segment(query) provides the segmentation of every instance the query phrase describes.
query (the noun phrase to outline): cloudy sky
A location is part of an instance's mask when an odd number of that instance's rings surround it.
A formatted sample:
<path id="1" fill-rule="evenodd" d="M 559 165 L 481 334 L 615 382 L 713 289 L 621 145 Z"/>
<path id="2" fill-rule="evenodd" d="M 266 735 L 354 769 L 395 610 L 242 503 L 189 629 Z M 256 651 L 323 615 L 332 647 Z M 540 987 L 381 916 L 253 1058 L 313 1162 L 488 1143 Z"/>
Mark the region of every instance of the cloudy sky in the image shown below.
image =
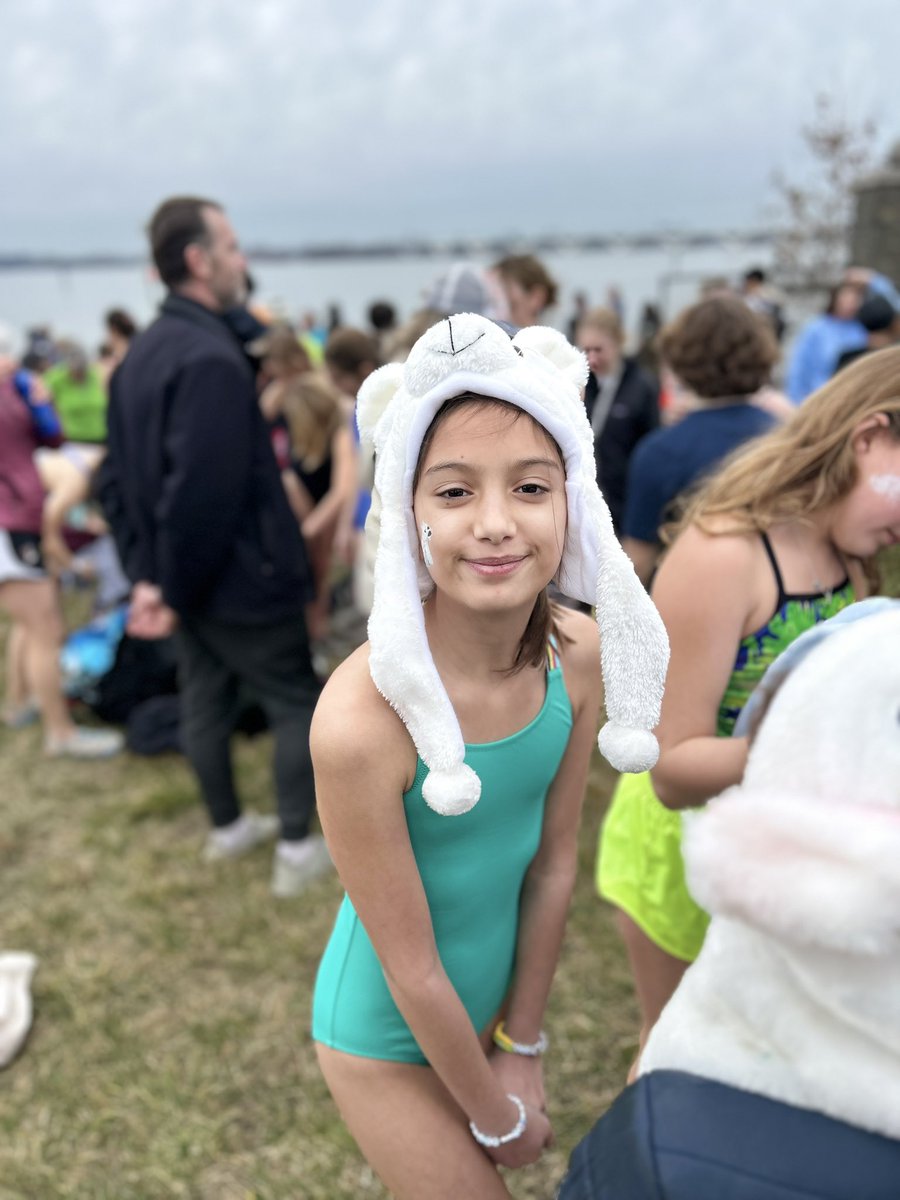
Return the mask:
<path id="1" fill-rule="evenodd" d="M 299 244 L 404 237 L 748 226 L 765 220 L 773 168 L 798 176 L 805 168 L 799 131 L 812 114 L 815 93 L 829 91 L 847 118 L 878 120 L 881 151 L 900 137 L 900 0 L 657 0 L 300 0 L 0 0 L 4 51 L 0 82 L 4 183 L 0 191 L 0 250 L 141 250 L 141 227 L 157 201 L 172 192 L 193 192 L 223 199 L 246 243 Z"/>

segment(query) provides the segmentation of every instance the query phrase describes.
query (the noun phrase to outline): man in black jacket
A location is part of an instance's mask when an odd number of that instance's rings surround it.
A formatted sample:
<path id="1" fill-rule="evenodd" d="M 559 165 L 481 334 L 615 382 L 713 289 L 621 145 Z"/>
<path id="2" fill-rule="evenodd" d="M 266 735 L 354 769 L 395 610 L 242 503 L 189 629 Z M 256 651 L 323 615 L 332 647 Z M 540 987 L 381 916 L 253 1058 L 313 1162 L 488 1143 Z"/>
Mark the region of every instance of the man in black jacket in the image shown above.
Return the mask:
<path id="1" fill-rule="evenodd" d="M 623 355 L 624 333 L 619 317 L 610 309 L 596 308 L 587 312 L 580 320 L 576 330 L 576 344 L 587 356 L 591 372 L 585 390 L 585 405 L 593 428 L 598 482 L 611 513 L 615 530 L 618 535 L 624 510 L 628 462 L 639 440 L 659 425 L 659 390 L 657 382 L 632 359 Z"/>
<path id="2" fill-rule="evenodd" d="M 109 452 L 101 475 L 101 496 L 133 588 L 129 631 L 138 636 L 164 636 L 174 630 L 178 650 L 184 744 L 214 824 L 203 855 L 208 859 L 233 858 L 279 832 L 272 888 L 279 895 L 295 894 L 329 865 L 323 841 L 308 833 L 315 798 L 308 739 L 317 690 L 302 611 L 310 592 L 310 573 L 300 532 L 288 504 L 258 403 L 253 370 L 222 314 L 242 301 L 247 267 L 229 220 L 218 203 L 189 196 L 166 200 L 151 218 L 149 233 L 154 262 L 168 292 L 157 320 L 136 339 L 110 383 Z M 241 685 L 246 685 L 264 707 L 274 732 L 278 818 L 241 811 L 232 776 L 230 749 Z"/>

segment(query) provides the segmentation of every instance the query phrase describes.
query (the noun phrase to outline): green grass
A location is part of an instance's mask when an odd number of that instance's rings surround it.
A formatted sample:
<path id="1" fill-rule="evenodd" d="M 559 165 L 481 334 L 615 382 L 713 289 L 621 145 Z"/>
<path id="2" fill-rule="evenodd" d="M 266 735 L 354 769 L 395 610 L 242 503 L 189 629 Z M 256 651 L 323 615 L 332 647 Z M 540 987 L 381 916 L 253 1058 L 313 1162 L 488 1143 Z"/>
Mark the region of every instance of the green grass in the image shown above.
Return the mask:
<path id="1" fill-rule="evenodd" d="M 345 1131 L 318 1074 L 308 1029 L 313 976 L 341 895 L 336 879 L 324 880 L 297 902 L 274 902 L 268 891 L 270 856 L 263 850 L 233 864 L 207 867 L 198 859 L 207 824 L 186 765 L 178 758 L 85 764 L 42 760 L 37 731 L 0 732 L 0 948 L 31 950 L 41 959 L 34 986 L 35 1024 L 23 1055 L 0 1076 L 0 1200 L 350 1200 L 385 1197 Z M 577 892 L 546 1024 L 553 1044 L 547 1058 L 548 1089 L 557 1145 L 536 1168 L 509 1177 L 515 1197 L 547 1200 L 563 1172 L 569 1151 L 619 1091 L 636 1045 L 638 1017 L 626 964 L 610 915 L 593 895 L 593 861 L 598 825 L 614 777 L 599 759 L 594 763 L 583 826 Z M 237 768 L 246 802 L 271 809 L 268 739 L 238 745 Z M 889 592 L 900 593 L 900 553 L 885 562 Z"/>
<path id="2" fill-rule="evenodd" d="M 264 850 L 229 865 L 205 866 L 198 857 L 207 826 L 188 768 L 180 758 L 118 760 L 93 764 L 42 760 L 37 730 L 0 733 L 0 948 L 32 950 L 41 961 L 34 983 L 35 1023 L 23 1055 L 0 1076 L 0 1200 L 159 1200 L 184 1197 L 199 1200 L 337 1200 L 385 1195 L 349 1139 L 318 1074 L 308 1028 L 313 975 L 341 896 L 336 879 L 325 880 L 296 902 L 275 902 L 269 894 L 270 853 Z M 547 1024 L 553 1043 L 546 1065 L 558 1145 L 538 1167 L 510 1178 L 516 1197 L 550 1197 L 572 1147 L 618 1090 L 633 1049 L 637 1017 L 624 960 L 611 920 L 592 894 L 593 853 L 601 810 L 612 777 L 598 759 L 587 804 L 578 894 Z M 247 803 L 271 810 L 268 738 L 237 744 L 237 770 Z"/>
<path id="3" fill-rule="evenodd" d="M 890 550 L 883 552 L 879 561 L 882 573 L 882 592 L 886 595 L 900 598 L 900 547 L 894 547 Z"/>

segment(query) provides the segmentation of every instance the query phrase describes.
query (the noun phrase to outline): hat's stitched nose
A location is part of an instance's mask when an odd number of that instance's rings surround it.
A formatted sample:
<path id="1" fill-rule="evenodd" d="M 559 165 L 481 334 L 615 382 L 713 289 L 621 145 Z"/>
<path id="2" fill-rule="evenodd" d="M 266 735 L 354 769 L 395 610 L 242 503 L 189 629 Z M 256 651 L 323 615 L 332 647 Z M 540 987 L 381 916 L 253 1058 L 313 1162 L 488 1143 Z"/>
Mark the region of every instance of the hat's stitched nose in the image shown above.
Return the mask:
<path id="1" fill-rule="evenodd" d="M 454 356 L 468 349 L 484 336 L 484 331 L 479 332 L 477 335 L 464 345 L 456 345 L 454 339 L 452 318 L 447 318 L 445 323 L 447 327 L 447 332 L 449 343 L 449 349 L 443 349 L 435 347 L 435 352 L 452 356 Z"/>

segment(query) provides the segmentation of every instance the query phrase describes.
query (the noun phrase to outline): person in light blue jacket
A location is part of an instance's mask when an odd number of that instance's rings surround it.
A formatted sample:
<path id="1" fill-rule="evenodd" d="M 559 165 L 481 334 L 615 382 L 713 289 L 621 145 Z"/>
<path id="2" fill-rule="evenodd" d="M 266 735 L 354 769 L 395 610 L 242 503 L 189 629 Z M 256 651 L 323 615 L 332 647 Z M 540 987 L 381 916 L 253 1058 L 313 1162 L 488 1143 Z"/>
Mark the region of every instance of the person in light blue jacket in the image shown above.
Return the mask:
<path id="1" fill-rule="evenodd" d="M 884 295 L 896 307 L 900 306 L 900 294 L 889 279 L 874 272 L 858 268 L 850 268 L 841 283 L 833 289 L 825 312 L 812 319 L 799 334 L 792 352 L 787 379 L 787 393 L 793 404 L 799 404 L 810 394 L 830 379 L 842 354 L 866 347 L 868 333 L 856 316 L 862 303 L 869 294 Z"/>

